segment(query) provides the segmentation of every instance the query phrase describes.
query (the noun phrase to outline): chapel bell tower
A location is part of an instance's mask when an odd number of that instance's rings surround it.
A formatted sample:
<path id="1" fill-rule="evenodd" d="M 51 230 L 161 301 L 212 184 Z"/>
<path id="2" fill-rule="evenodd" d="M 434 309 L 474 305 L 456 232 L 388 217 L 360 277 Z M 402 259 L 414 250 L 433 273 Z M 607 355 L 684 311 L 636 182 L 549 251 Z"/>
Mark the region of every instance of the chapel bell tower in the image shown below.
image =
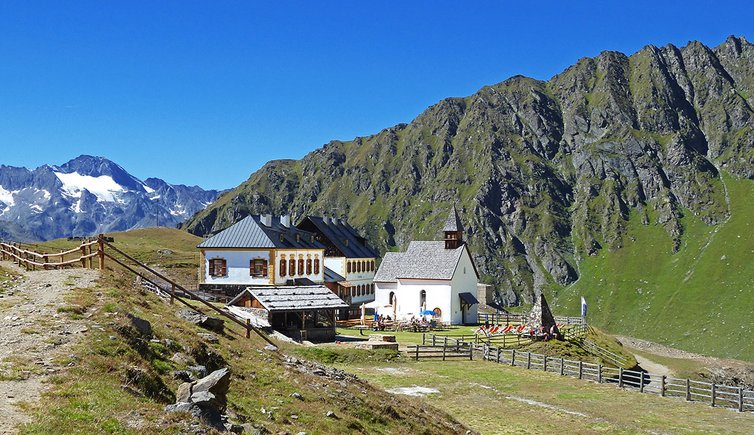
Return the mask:
<path id="1" fill-rule="evenodd" d="M 463 227 L 454 204 L 452 209 L 445 223 L 443 230 L 444 233 L 445 249 L 456 249 L 464 243 L 463 238 Z"/>

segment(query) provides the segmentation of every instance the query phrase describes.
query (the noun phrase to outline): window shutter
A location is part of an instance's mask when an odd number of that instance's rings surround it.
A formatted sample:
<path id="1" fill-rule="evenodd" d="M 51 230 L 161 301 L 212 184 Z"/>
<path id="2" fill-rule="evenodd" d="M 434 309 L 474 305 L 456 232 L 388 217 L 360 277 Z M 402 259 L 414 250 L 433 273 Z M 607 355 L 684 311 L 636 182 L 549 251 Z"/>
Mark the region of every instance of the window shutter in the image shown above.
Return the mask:
<path id="1" fill-rule="evenodd" d="M 268 265 L 267 261 L 264 261 L 262 264 L 262 275 L 263 277 L 267 277 L 268 275 Z"/>
<path id="2" fill-rule="evenodd" d="M 226 260 L 222 259 L 224 260 L 220 260 L 221 267 L 221 271 L 220 275 L 222 276 L 226 276 L 227 274 L 227 267 Z"/>
<path id="3" fill-rule="evenodd" d="M 254 276 L 255 274 L 255 262 L 254 260 L 250 260 L 249 263 L 249 270 L 250 276 Z"/>

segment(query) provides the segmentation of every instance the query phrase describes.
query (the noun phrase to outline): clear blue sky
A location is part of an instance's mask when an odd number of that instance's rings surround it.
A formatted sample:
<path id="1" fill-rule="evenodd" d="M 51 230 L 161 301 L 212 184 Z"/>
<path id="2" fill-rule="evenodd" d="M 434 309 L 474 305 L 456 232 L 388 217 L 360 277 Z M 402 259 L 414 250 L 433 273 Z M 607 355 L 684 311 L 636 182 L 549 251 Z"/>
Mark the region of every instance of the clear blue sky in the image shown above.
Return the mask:
<path id="1" fill-rule="evenodd" d="M 644 45 L 686 44 L 690 39 L 717 46 L 731 33 L 754 40 L 754 7 L 751 2 L 635 1 L 605 2 L 424 1 L 348 1 L 330 2 L 252 1 L 48 2 L 2 0 L 0 10 L 0 164 L 35 167 L 45 163 L 60 164 L 83 153 L 108 157 L 142 179 L 154 175 L 173 183 L 196 184 L 209 188 L 235 187 L 270 159 L 299 158 L 333 139 L 349 140 L 413 118 L 444 97 L 470 95 L 481 87 L 520 74 L 546 80 L 583 57 L 611 49 L 633 54 Z"/>

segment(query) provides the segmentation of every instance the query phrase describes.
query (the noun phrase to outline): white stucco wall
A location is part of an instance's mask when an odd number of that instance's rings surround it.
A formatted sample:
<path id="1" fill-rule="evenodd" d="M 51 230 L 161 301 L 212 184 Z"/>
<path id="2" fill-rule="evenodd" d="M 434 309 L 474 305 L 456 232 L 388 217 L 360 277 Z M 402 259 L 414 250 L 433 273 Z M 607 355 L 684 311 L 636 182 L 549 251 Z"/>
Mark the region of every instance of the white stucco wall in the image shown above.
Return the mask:
<path id="1" fill-rule="evenodd" d="M 326 267 L 338 274 L 345 277 L 345 257 L 326 257 L 324 263 Z"/>
<path id="2" fill-rule="evenodd" d="M 454 320 L 454 323 L 462 323 L 461 312 L 461 306 L 459 294 L 467 292 L 476 297 L 478 280 L 471 259 L 467 253 L 464 253 L 459 260 L 457 267 L 452 280 L 452 284 L 453 294 L 451 298 L 453 302 L 454 306 L 453 310 L 458 312 L 457 320 Z M 467 310 L 466 314 L 465 323 L 475 323 L 477 320 L 478 304 L 474 304 Z"/>
<path id="3" fill-rule="evenodd" d="M 250 285 L 269 285 L 269 277 L 258 278 L 250 276 L 250 260 L 259 258 L 267 260 L 269 265 L 269 250 L 250 251 L 205 250 L 205 262 L 204 266 L 205 276 L 205 283 L 210 284 L 233 285 L 249 284 Z M 227 275 L 223 277 L 216 277 L 209 275 L 209 261 L 218 258 L 226 259 Z"/>

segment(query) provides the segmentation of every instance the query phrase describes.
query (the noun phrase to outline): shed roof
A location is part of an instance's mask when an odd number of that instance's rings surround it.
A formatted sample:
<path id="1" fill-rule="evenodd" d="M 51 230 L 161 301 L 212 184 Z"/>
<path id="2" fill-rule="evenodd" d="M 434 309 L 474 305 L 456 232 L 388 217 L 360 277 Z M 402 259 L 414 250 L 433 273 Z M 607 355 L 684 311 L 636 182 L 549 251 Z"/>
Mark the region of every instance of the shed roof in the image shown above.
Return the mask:
<path id="1" fill-rule="evenodd" d="M 398 278 L 415 279 L 432 279 L 451 280 L 460 259 L 464 252 L 469 252 L 465 244 L 455 249 L 445 249 L 444 241 L 412 241 L 406 251 L 402 253 L 387 253 L 375 274 L 374 281 L 379 282 L 395 282 Z"/>
<path id="2" fill-rule="evenodd" d="M 264 308 L 271 312 L 296 311 L 323 309 L 333 309 L 348 308 L 348 305 L 336 295 L 322 285 L 315 286 L 285 286 L 263 287 L 248 287 L 227 304 L 232 305 L 246 294 L 249 294 L 260 302 Z"/>
<path id="3" fill-rule="evenodd" d="M 324 267 L 324 282 L 339 282 L 347 280 L 342 276 L 327 267 Z"/>
<path id="4" fill-rule="evenodd" d="M 198 244 L 197 248 L 290 248 L 313 249 L 324 249 L 324 245 L 317 241 L 314 234 L 297 228 L 293 226 L 282 226 L 280 217 L 271 217 L 269 226 L 262 223 L 260 216 L 247 216 L 247 217 Z"/>

